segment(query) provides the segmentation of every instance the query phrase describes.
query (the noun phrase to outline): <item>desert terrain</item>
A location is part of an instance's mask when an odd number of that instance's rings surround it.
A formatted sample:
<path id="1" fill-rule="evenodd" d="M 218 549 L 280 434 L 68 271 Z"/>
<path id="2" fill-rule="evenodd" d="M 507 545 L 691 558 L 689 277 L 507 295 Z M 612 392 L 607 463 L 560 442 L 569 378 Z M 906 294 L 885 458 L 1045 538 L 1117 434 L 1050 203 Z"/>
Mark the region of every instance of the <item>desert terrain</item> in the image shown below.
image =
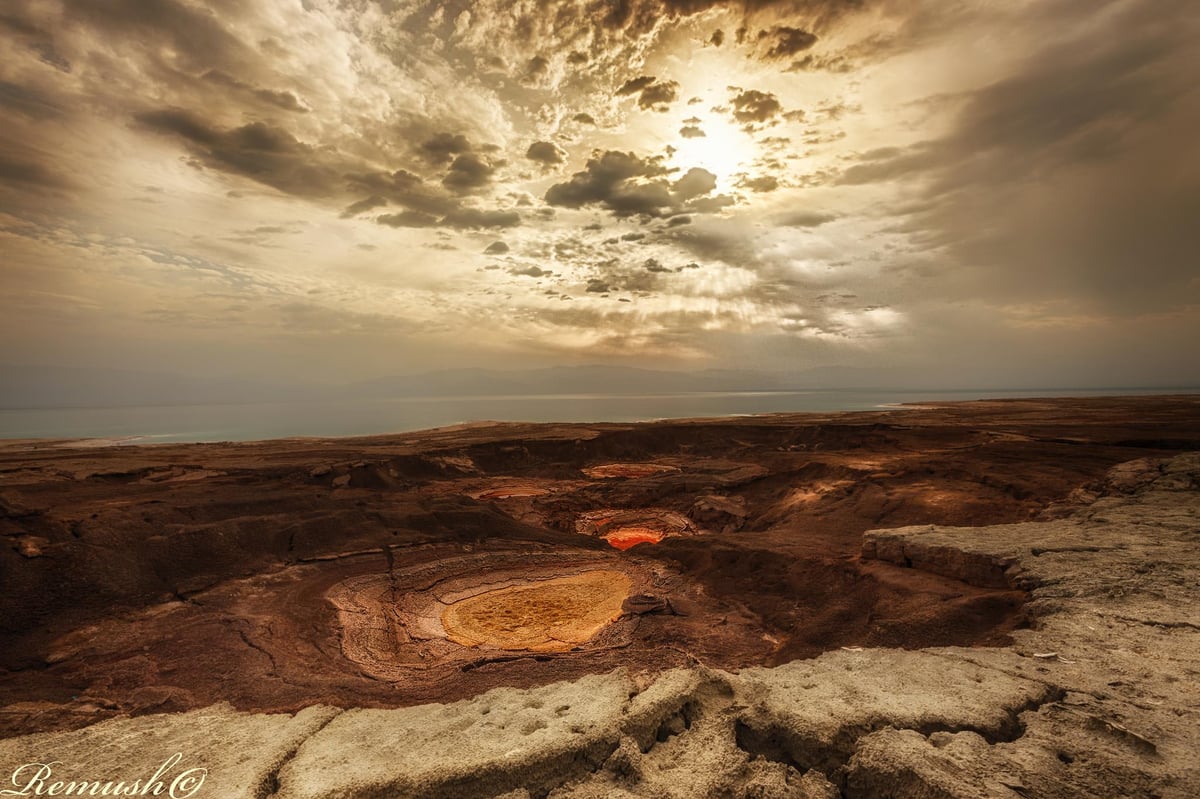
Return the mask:
<path id="1" fill-rule="evenodd" d="M 1188 758 L 1200 741 L 1200 554 L 1200 438 L 1200 396 L 982 401 L 837 414 L 792 414 L 625 424 L 479 424 L 362 438 L 130 446 L 91 441 L 5 441 L 0 454 L 0 777 L 36 756 L 133 766 L 157 760 L 129 744 L 132 736 L 204 761 L 213 781 L 197 796 L 647 796 L 1189 796 L 1200 790 L 1200 776 Z"/>

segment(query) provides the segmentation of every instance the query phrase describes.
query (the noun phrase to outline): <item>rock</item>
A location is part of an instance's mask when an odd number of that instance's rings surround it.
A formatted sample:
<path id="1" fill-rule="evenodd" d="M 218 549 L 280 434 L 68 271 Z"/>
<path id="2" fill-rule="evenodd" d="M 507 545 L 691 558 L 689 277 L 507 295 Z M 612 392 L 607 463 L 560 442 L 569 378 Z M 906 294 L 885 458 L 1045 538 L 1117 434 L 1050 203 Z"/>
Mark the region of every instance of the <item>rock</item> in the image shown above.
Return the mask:
<path id="1" fill-rule="evenodd" d="M 258 799 L 273 790 L 278 769 L 301 743 L 340 713 L 337 709 L 315 706 L 294 715 L 238 713 L 226 704 L 186 713 L 143 716 L 130 719 L 114 719 L 72 732 L 40 734 L 0 740 L 0 778 L 8 786 L 16 768 L 28 763 L 54 763 L 43 787 L 48 790 L 54 781 L 125 782 L 141 781 L 143 792 L 154 796 L 154 787 L 146 784 L 158 772 L 164 785 L 157 790 L 165 797 L 174 783 L 178 799 L 217 797 L 224 799 Z M 38 769 L 29 768 L 21 773 L 27 781 Z M 28 783 L 18 781 L 16 791 Z M 87 795 L 99 795 L 99 789 Z"/>
<path id="2" fill-rule="evenodd" d="M 14 547 L 19 554 L 26 558 L 35 558 L 45 556 L 45 548 L 51 544 L 50 540 L 39 536 L 23 535 L 16 538 L 14 542 Z"/>
<path id="3" fill-rule="evenodd" d="M 688 513 L 689 517 L 700 526 L 716 530 L 726 534 L 740 529 L 744 526 L 748 513 L 744 498 L 708 495 L 697 498 Z"/>

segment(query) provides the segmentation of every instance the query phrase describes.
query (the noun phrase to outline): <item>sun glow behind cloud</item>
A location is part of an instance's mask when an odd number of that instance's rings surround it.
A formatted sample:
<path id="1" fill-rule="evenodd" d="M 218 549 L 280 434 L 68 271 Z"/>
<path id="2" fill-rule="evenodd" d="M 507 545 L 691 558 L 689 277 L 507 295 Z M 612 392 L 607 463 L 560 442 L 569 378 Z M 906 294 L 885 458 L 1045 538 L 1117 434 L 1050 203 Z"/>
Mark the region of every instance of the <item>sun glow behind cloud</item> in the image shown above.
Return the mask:
<path id="1" fill-rule="evenodd" d="M 733 123 L 714 113 L 700 112 L 690 119 L 698 119 L 693 123 L 681 122 L 681 130 L 695 129 L 701 131 L 703 135 L 680 136 L 670 144 L 674 151 L 669 160 L 671 166 L 683 171 L 695 166 L 705 169 L 717 176 L 717 191 L 729 191 L 735 188 L 735 176 L 748 170 L 761 153 L 752 136 Z"/>
<path id="2" fill-rule="evenodd" d="M 478 364 L 499 351 L 530 363 L 592 357 L 597 341 L 615 358 L 706 359 L 713 365 L 741 365 L 748 351 L 773 368 L 871 350 L 888 362 L 913 340 L 981 341 L 1061 318 L 1102 330 L 1120 313 L 1180 313 L 1180 326 L 1194 325 L 1200 282 L 1180 237 L 1195 205 L 1195 147 L 1178 147 L 1200 123 L 1200 94 L 1193 84 L 1195 5 L 1175 0 L 1128 0 L 1066 27 L 1077 12 L 1058 0 L 1012 7 L 969 0 L 948 17 L 940 3 L 710 2 L 562 0 L 549 5 L 502 1 L 392 3 L 273 0 L 250 4 L 165 0 L 151 19 L 129 4 L 16 1 L 12 26 L 0 19 L 0 209 L 0 232 L 10 236 L 0 326 L 11 340 L 33 339 L 42 357 L 66 340 L 161 342 L 166 362 L 173 342 L 227 329 L 233 357 L 287 347 L 303 363 L 311 346 L 338 352 L 340 331 L 355 331 L 359 364 L 387 352 L 389 373 L 455 351 L 454 364 Z M 993 308 L 964 324 L 947 310 L 967 300 Z M 77 304 L 46 308 L 50 296 L 77 298 Z M 155 289 L 129 293 L 123 281 Z"/>

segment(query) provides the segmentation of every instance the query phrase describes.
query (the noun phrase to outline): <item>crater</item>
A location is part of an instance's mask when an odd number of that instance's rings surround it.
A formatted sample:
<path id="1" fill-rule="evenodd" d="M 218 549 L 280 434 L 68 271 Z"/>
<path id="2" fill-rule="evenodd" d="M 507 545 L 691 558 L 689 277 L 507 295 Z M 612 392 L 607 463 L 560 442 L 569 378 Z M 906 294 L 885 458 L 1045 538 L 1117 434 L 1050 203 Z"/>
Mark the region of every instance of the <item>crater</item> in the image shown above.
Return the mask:
<path id="1" fill-rule="evenodd" d="M 493 659 L 506 660 L 513 652 L 538 653 L 581 652 L 628 644 L 636 623 L 633 615 L 622 612 L 630 593 L 661 594 L 670 578 L 665 572 L 657 576 L 640 565 L 600 553 L 479 553 L 349 578 L 332 587 L 326 596 L 338 611 L 342 653 L 378 679 L 403 679 L 415 670 L 468 662 L 476 666 Z"/>
<path id="2" fill-rule="evenodd" d="M 581 470 L 587 476 L 596 479 L 629 478 L 641 478 L 682 471 L 679 467 L 669 464 L 653 462 L 621 462 L 586 467 Z"/>
<path id="3" fill-rule="evenodd" d="M 529 584 L 488 591 L 452 604 L 443 613 L 441 619 L 448 639 L 469 648 L 485 645 L 500 649 L 542 652 L 565 651 L 591 640 L 601 629 L 620 618 L 624 601 L 629 595 L 633 582 L 626 574 L 610 570 L 598 570 L 565 577 L 551 578 Z"/>
<path id="4" fill-rule="evenodd" d="M 624 551 L 642 543 L 657 544 L 669 537 L 697 535 L 702 532 L 686 515 L 663 508 L 617 509 L 610 508 L 584 512 L 575 520 L 576 533 L 602 538 L 615 548 Z"/>

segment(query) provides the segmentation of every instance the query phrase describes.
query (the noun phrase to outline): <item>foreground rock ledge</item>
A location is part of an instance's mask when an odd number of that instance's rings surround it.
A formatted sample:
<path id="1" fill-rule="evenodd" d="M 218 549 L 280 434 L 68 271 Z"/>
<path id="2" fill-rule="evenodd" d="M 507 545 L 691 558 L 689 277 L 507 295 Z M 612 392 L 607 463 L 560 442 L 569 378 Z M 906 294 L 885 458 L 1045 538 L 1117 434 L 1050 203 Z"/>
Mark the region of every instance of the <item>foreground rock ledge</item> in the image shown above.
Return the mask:
<path id="1" fill-rule="evenodd" d="M 1018 631 L 1013 646 L 999 649 L 845 650 L 771 669 L 753 668 L 733 674 L 696 667 L 645 678 L 625 669 L 528 690 L 496 689 L 468 701 L 391 710 L 310 708 L 294 716 L 240 713 L 224 705 L 187 713 L 115 719 L 73 732 L 36 734 L 0 741 L 0 782 L 22 763 L 57 761 L 55 779 L 146 779 L 175 751 L 183 755 L 178 768 L 209 769 L 196 797 L 307 799 L 395 797 L 839 797 L 1195 797 L 1200 791 L 1200 453 L 1162 461 L 1136 461 L 1113 470 L 1107 495 L 1062 520 L 978 528 L 912 527 L 867 533 L 862 554 L 980 584 L 1028 589 L 1033 629 Z"/>

